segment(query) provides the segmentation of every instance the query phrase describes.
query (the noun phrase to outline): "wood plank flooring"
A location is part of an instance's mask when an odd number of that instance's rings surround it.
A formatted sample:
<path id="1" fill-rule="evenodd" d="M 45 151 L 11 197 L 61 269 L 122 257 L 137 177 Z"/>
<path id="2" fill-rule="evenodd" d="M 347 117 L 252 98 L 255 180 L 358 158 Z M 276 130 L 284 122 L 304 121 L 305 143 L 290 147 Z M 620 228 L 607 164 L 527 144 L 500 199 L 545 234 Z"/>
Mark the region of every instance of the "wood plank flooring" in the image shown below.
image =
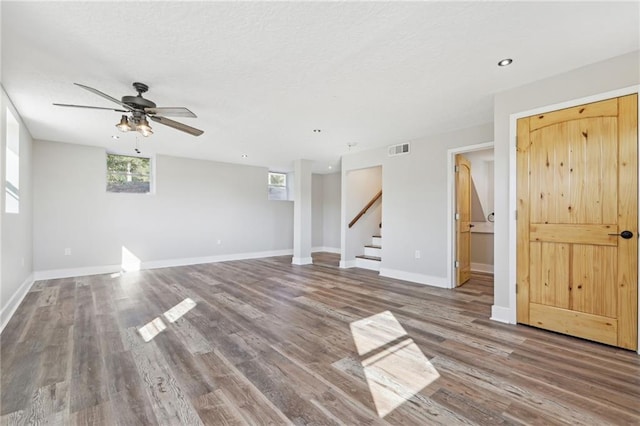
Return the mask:
<path id="1" fill-rule="evenodd" d="M 0 424 L 107 425 L 243 425 L 250 424 L 344 425 L 567 424 L 600 425 L 640 424 L 640 359 L 635 353 L 524 326 L 505 325 L 489 320 L 493 289 L 491 277 L 478 275 L 457 290 L 446 290 L 379 277 L 374 271 L 336 268 L 338 255 L 320 254 L 314 266 L 293 266 L 287 257 L 210 264 L 36 282 L 1 335 Z"/>

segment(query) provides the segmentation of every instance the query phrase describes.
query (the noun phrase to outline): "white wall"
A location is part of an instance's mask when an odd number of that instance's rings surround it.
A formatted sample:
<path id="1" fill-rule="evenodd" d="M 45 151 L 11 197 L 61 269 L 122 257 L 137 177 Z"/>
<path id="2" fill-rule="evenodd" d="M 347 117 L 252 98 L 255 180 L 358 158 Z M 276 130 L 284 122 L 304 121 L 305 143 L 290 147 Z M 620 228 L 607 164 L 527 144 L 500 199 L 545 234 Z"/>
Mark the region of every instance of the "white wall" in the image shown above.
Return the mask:
<path id="1" fill-rule="evenodd" d="M 0 152 L 1 200 L 0 205 L 1 211 L 0 215 L 2 219 L 0 227 L 1 243 L 0 298 L 0 330 L 2 329 L 32 283 L 33 261 L 32 214 L 32 183 L 31 179 L 32 163 L 32 138 L 6 94 L 2 88 L 0 102 Z M 20 202 L 18 214 L 5 213 L 5 178 L 6 128 L 6 113 L 8 107 L 19 123 L 20 144 L 19 149 L 19 166 L 20 170 L 19 181 Z"/>
<path id="2" fill-rule="evenodd" d="M 318 248 L 323 246 L 323 224 L 324 220 L 323 209 L 323 196 L 324 194 L 323 175 L 313 173 L 312 178 L 312 248 Z"/>
<path id="3" fill-rule="evenodd" d="M 36 243 L 34 261 L 35 271 L 72 270 L 121 265 L 123 246 L 143 262 L 143 267 L 166 260 L 222 258 L 229 255 L 239 254 L 292 252 L 293 203 L 289 201 L 267 201 L 267 168 L 262 168 L 164 156 L 156 158 L 156 194 L 114 194 L 105 192 L 105 150 L 101 148 L 42 141 L 34 143 L 34 235 Z M 71 256 L 64 256 L 64 248 L 71 248 Z"/>
<path id="4" fill-rule="evenodd" d="M 381 267 L 381 275 L 410 280 L 416 282 L 440 286 L 448 286 L 447 277 L 447 202 L 448 198 L 447 183 L 448 149 L 488 142 L 493 140 L 493 128 L 491 124 L 487 124 L 444 134 L 429 136 L 411 141 L 411 154 L 393 157 L 388 157 L 386 148 L 370 150 L 345 156 L 342 160 L 343 176 L 351 170 L 376 165 L 382 165 L 383 175 L 383 255 Z M 420 250 L 420 259 L 415 258 L 415 250 Z"/>
<path id="5" fill-rule="evenodd" d="M 472 178 L 482 210 L 477 212 L 472 210 L 473 221 L 486 221 L 489 213 L 493 212 L 494 185 L 493 176 L 493 169 L 494 163 L 493 149 L 468 152 L 462 155 L 469 160 L 471 164 L 471 172 Z"/>
<path id="6" fill-rule="evenodd" d="M 325 248 L 332 249 L 339 252 L 340 248 L 340 239 L 341 233 L 340 229 L 341 205 L 341 173 L 332 173 L 323 175 L 323 245 Z"/>
<path id="7" fill-rule="evenodd" d="M 481 232 L 474 232 L 472 231 L 470 240 L 471 254 L 470 261 L 471 259 L 471 271 L 486 272 L 493 273 L 494 257 L 494 234 L 489 232 L 485 233 Z"/>
<path id="8" fill-rule="evenodd" d="M 335 252 L 340 252 L 340 173 L 333 173 L 329 174 L 312 174 L 312 247 L 316 250 Z"/>
<path id="9" fill-rule="evenodd" d="M 639 84 L 640 80 L 640 55 L 637 51 L 617 57 L 497 94 L 494 99 L 495 181 L 495 276 L 493 318 L 505 321 L 515 322 L 515 160 L 515 140 L 510 137 L 510 115 L 550 105 L 557 104 Z"/>
<path id="10" fill-rule="evenodd" d="M 364 254 L 364 244 L 371 244 L 371 237 L 380 233 L 379 225 L 382 220 L 382 208 L 386 194 L 383 193 L 382 199 L 377 201 L 350 229 L 348 224 L 382 188 L 382 169 L 380 165 L 356 170 L 349 170 L 343 173 L 342 195 L 343 206 L 346 216 L 344 244 L 341 248 L 341 266 L 347 266 L 355 260 L 355 256 Z"/>

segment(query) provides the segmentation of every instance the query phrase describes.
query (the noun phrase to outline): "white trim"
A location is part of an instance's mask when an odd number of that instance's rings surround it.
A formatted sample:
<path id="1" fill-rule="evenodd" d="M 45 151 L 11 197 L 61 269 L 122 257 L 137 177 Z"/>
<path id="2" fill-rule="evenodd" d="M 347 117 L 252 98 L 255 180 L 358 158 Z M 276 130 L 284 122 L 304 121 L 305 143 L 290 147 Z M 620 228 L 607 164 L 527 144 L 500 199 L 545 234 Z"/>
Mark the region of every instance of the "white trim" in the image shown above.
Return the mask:
<path id="1" fill-rule="evenodd" d="M 516 291 L 516 249 L 517 245 L 515 212 L 517 207 L 516 198 L 517 160 L 516 153 L 517 119 L 525 117 L 580 105 L 633 94 L 640 93 L 640 84 L 584 97 L 544 106 L 511 114 L 509 118 L 509 198 L 508 224 L 509 254 L 507 259 L 509 298 L 509 307 L 493 306 L 492 313 L 496 313 L 495 309 L 499 309 L 499 315 L 495 315 L 497 321 L 508 317 L 511 323 L 516 323 L 516 308 L 517 304 Z M 640 331 L 638 335 L 638 354 L 640 354 Z M 639 123 L 640 121 L 640 95 L 638 99 L 639 109 Z M 640 309 L 640 292 L 638 292 L 638 306 Z M 640 315 L 638 321 L 640 330 Z M 638 220 L 640 221 L 640 211 Z"/>
<path id="2" fill-rule="evenodd" d="M 294 265 L 306 265 L 313 264 L 313 260 L 312 257 L 307 257 L 303 258 L 293 257 L 291 263 Z"/>
<path id="3" fill-rule="evenodd" d="M 122 269 L 121 265 L 117 264 L 115 265 L 107 265 L 84 267 L 76 268 L 58 269 L 38 271 L 34 271 L 34 280 L 37 281 L 43 280 L 65 278 L 104 274 L 118 272 Z"/>
<path id="4" fill-rule="evenodd" d="M 475 272 L 488 273 L 493 273 L 494 271 L 494 265 L 490 264 L 474 263 L 472 262 L 470 265 L 471 271 Z"/>
<path id="5" fill-rule="evenodd" d="M 0 332 L 2 332 L 9 321 L 12 317 L 24 298 L 26 296 L 34 282 L 34 274 L 32 273 L 27 277 L 5 305 L 0 311 Z"/>
<path id="6" fill-rule="evenodd" d="M 351 268 L 355 267 L 356 263 L 356 261 L 354 260 L 346 261 L 340 260 L 339 267 L 344 269 Z"/>
<path id="7" fill-rule="evenodd" d="M 447 150 L 447 192 L 448 196 L 447 203 L 447 265 L 449 265 L 447 269 L 447 288 L 455 288 L 455 268 L 454 263 L 456 246 L 454 242 L 455 236 L 455 221 L 453 221 L 455 201 L 455 155 L 462 153 L 494 148 L 494 142 L 489 142 L 454 148 Z"/>
<path id="8" fill-rule="evenodd" d="M 407 281 L 419 284 L 422 284 L 442 288 L 450 288 L 448 278 L 431 276 L 427 275 L 386 268 L 380 268 L 380 276 L 396 279 Z"/>
<path id="9" fill-rule="evenodd" d="M 319 252 L 326 252 L 336 254 L 340 254 L 341 252 L 341 248 L 329 247 L 322 246 L 320 247 L 312 247 L 311 251 L 312 253 Z"/>
<path id="10" fill-rule="evenodd" d="M 254 259 L 278 256 L 292 255 L 292 249 L 287 249 L 283 250 L 254 252 L 192 258 L 181 258 L 140 262 L 140 270 L 164 268 L 170 267 L 222 262 L 228 261 Z M 40 271 L 35 271 L 34 276 L 35 280 L 64 278 L 120 272 L 122 269 L 122 265 L 105 265 L 98 266 L 64 269 L 60 269 Z"/>
<path id="11" fill-rule="evenodd" d="M 495 305 L 492 305 L 492 314 L 490 319 L 496 321 L 509 324 L 516 324 L 515 318 L 512 318 L 511 309 L 507 307 L 503 307 Z"/>
<path id="12" fill-rule="evenodd" d="M 292 255 L 292 249 L 286 249 L 284 250 L 240 253 L 192 258 L 184 258 L 149 261 L 142 262 L 140 269 L 154 269 L 179 266 L 183 266 L 210 263 L 215 263 L 228 261 L 254 259 L 278 256 Z"/>

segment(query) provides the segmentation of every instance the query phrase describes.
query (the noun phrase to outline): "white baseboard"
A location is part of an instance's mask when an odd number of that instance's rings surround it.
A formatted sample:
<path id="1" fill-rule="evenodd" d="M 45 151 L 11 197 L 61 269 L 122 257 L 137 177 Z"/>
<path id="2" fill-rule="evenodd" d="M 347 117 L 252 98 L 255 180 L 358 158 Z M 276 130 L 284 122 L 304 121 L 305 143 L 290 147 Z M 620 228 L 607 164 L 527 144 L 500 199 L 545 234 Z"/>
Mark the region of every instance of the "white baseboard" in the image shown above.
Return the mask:
<path id="1" fill-rule="evenodd" d="M 415 273 L 385 268 L 380 268 L 380 276 L 402 280 L 420 284 L 428 285 L 441 288 L 451 288 L 446 277 L 438 277 Z"/>
<path id="2" fill-rule="evenodd" d="M 494 273 L 494 265 L 489 264 L 475 263 L 472 262 L 470 265 L 471 271 L 475 272 L 488 273 Z"/>
<path id="3" fill-rule="evenodd" d="M 26 278 L 6 304 L 1 308 L 0 313 L 0 333 L 4 329 L 7 324 L 30 289 L 34 282 L 34 274 L 32 273 Z"/>
<path id="4" fill-rule="evenodd" d="M 327 247 L 321 246 L 323 247 L 312 247 L 311 251 L 312 253 L 319 252 L 326 252 L 336 254 L 341 254 L 341 250 L 338 246 L 338 248 L 332 247 Z"/>
<path id="5" fill-rule="evenodd" d="M 346 261 L 340 260 L 339 267 L 344 269 L 348 268 L 352 268 L 356 266 L 356 261 L 354 260 Z"/>
<path id="6" fill-rule="evenodd" d="M 145 261 L 140 263 L 139 269 L 143 270 L 208 263 L 214 263 L 226 261 L 254 259 L 278 256 L 291 255 L 292 249 L 281 250 L 256 252 L 240 253 L 192 258 L 186 258 L 168 259 L 152 261 Z M 97 275 L 109 273 L 119 272 L 123 269 L 122 265 L 105 265 L 99 266 L 38 271 L 34 272 L 34 280 L 54 279 L 93 275 Z"/>
<path id="7" fill-rule="evenodd" d="M 209 256 L 193 258 L 186 258 L 170 259 L 154 261 L 147 261 L 141 263 L 140 269 L 154 269 L 170 267 L 222 262 L 228 261 L 254 259 L 279 256 L 292 255 L 292 249 L 287 249 L 285 250 L 281 250 L 257 252 L 239 253 L 225 255 Z"/>
<path id="8" fill-rule="evenodd" d="M 310 257 L 302 258 L 296 257 L 294 256 L 291 263 L 294 265 L 308 265 L 313 263 L 313 259 Z"/>
<path id="9" fill-rule="evenodd" d="M 121 265 L 104 265 L 100 266 L 95 266 L 75 268 L 58 269 L 38 271 L 34 271 L 34 281 L 75 277 L 94 275 L 98 275 L 117 272 L 121 271 L 122 269 Z"/>
<path id="10" fill-rule="evenodd" d="M 509 324 L 515 324 L 516 322 L 515 313 L 513 309 L 496 305 L 492 305 L 492 314 L 490 319 L 496 321 Z"/>

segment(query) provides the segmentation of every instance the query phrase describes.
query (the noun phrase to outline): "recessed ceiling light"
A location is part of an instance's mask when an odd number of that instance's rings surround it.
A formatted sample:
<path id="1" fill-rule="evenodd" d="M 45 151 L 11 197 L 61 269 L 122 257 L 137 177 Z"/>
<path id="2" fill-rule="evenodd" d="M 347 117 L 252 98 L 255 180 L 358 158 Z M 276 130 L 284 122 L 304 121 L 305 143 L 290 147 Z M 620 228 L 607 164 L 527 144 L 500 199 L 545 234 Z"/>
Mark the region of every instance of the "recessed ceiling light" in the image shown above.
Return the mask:
<path id="1" fill-rule="evenodd" d="M 331 170 L 333 169 L 333 166 L 329 165 L 331 166 L 328 166 L 328 169 Z"/>
<path id="2" fill-rule="evenodd" d="M 315 133 L 319 133 L 323 130 L 319 129 L 313 129 L 313 132 Z"/>
<path id="3" fill-rule="evenodd" d="M 248 158 L 248 155 L 246 154 L 242 154 L 242 156 L 240 157 L 244 158 Z"/>
<path id="4" fill-rule="evenodd" d="M 504 59 L 503 59 L 498 62 L 498 66 L 502 67 L 510 65 L 513 61 L 514 60 L 510 58 L 506 58 Z"/>

